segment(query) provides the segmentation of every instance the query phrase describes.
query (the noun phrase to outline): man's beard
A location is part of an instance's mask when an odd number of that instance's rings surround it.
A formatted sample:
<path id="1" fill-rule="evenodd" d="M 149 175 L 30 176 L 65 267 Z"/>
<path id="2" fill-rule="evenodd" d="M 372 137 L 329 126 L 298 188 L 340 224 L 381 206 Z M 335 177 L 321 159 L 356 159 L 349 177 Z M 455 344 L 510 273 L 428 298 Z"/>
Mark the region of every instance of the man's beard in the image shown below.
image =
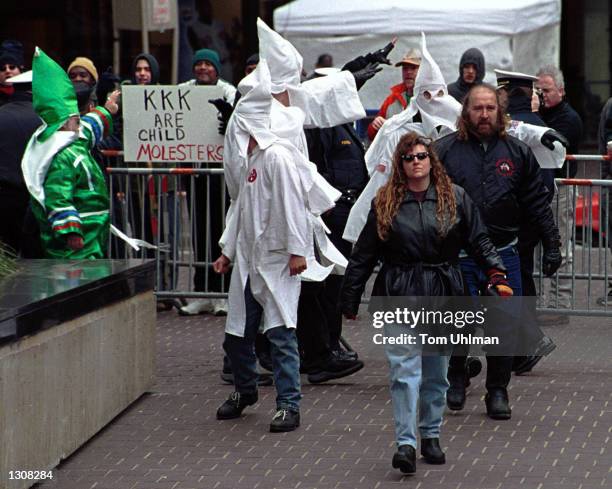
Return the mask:
<path id="1" fill-rule="evenodd" d="M 496 121 L 490 121 L 486 123 L 479 122 L 476 126 L 470 121 L 468 121 L 468 128 L 471 133 L 477 137 L 487 139 L 492 137 L 498 133 L 498 125 Z"/>

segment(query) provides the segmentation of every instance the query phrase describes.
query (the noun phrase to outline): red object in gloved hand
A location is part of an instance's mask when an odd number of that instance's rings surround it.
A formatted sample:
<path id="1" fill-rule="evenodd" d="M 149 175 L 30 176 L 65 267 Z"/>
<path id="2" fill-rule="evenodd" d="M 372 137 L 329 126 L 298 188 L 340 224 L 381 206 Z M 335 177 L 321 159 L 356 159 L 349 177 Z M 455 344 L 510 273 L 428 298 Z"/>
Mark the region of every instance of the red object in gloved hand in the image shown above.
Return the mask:
<path id="1" fill-rule="evenodd" d="M 492 295 L 497 295 L 505 297 L 513 296 L 513 291 L 508 282 L 504 273 L 496 269 L 492 269 L 487 272 L 488 277 L 487 288 L 487 292 Z"/>

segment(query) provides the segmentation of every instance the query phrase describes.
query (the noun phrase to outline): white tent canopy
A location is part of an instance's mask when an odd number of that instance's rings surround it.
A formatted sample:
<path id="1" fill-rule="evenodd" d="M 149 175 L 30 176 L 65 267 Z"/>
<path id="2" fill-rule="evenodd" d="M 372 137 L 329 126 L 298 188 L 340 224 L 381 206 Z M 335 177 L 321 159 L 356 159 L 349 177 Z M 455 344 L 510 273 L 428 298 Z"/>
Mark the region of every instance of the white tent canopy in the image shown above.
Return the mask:
<path id="1" fill-rule="evenodd" d="M 292 42 L 304 57 L 305 69 L 311 71 L 318 56 L 323 53 L 331 53 L 338 67 L 357 55 L 383 47 L 394 35 L 399 37 L 395 50 L 389 55 L 392 61 L 398 61 L 409 48 L 420 46 L 420 31 L 426 32 L 428 48 L 440 66 L 447 82 L 453 82 L 458 76 L 458 63 L 461 55 L 467 48 L 477 47 L 484 53 L 487 66 L 486 81 L 494 81 L 493 68 L 535 73 L 543 64 L 558 64 L 559 46 L 560 0 L 517 0 L 501 3 L 478 0 L 465 0 L 458 2 L 451 0 L 375 0 L 297 0 L 275 10 L 274 15 L 274 28 Z M 391 86 L 402 81 L 399 68 L 385 67 L 384 71 L 366 84 L 361 93 L 365 106 L 370 109 L 378 108 Z"/>

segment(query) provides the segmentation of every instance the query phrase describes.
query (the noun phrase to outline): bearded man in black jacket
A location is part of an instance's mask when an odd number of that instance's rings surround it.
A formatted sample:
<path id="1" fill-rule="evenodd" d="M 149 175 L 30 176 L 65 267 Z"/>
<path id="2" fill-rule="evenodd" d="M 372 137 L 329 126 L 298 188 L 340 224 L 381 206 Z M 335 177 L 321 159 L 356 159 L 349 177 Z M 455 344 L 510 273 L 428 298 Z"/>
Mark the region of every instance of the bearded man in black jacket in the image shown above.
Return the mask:
<path id="1" fill-rule="evenodd" d="M 543 271 L 548 277 L 558 269 L 561 262 L 559 236 L 548 200 L 548 192 L 542 180 L 538 164 L 531 150 L 522 142 L 506 134 L 505 120 L 495 88 L 484 83 L 471 89 L 466 96 L 458 125 L 458 131 L 436 141 L 436 149 L 453 182 L 463 187 L 479 209 L 491 239 L 503 261 L 507 271 L 507 279 L 516 297 L 522 295 L 521 273 L 517 245 L 522 215 L 539 229 L 544 250 L 543 259 Z M 507 389 L 510 380 L 513 361 L 513 356 L 487 356 L 486 407 L 488 416 L 494 419 L 510 419 L 511 415 L 508 398 Z M 465 388 L 468 381 L 465 356 L 452 356 L 449 368 L 450 389 L 447 393 L 447 404 L 451 410 L 462 410 L 465 403 Z M 460 261 L 465 282 L 471 295 L 478 295 L 482 279 L 474 261 L 467 256 Z"/>

